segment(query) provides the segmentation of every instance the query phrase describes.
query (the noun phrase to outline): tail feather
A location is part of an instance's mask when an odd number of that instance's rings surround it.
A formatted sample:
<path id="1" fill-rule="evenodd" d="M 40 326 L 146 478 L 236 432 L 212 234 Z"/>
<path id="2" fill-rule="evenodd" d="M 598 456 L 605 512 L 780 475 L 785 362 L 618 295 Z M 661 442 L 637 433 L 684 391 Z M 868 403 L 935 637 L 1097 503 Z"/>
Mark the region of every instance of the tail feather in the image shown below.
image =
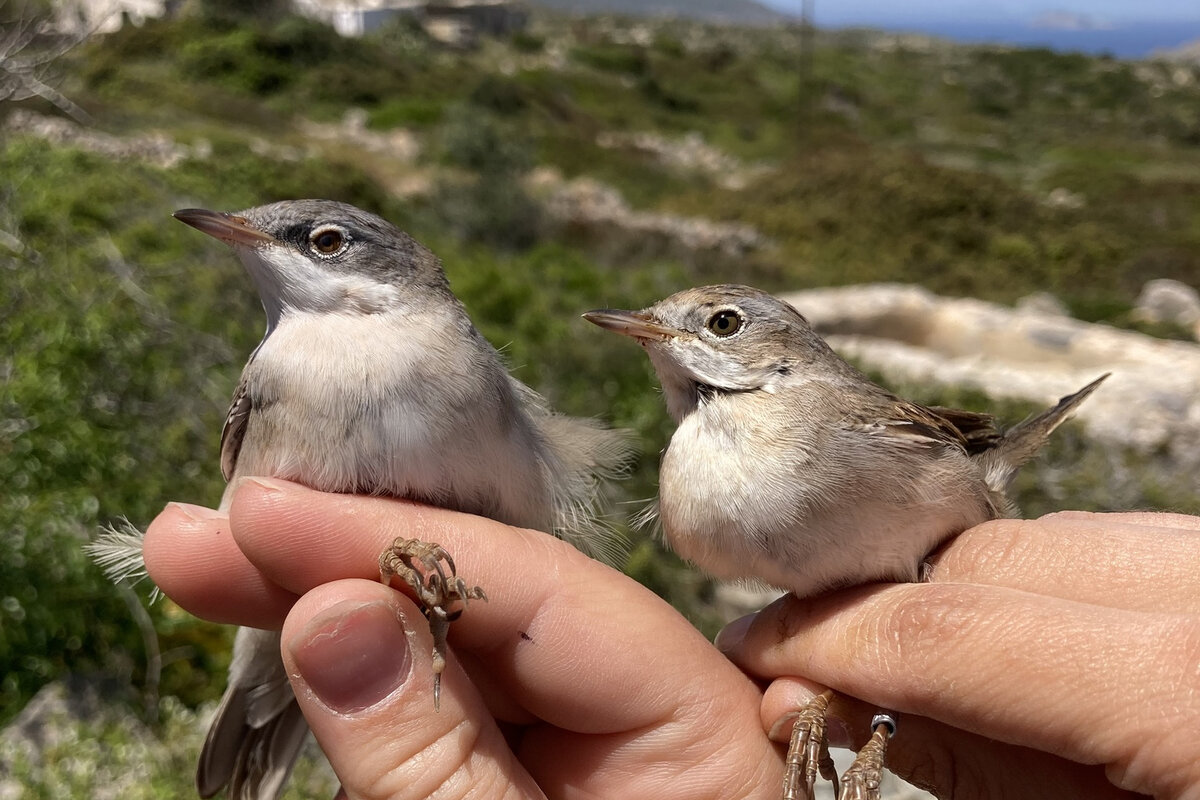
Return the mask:
<path id="1" fill-rule="evenodd" d="M 1058 427 L 1072 416 L 1082 402 L 1088 398 L 1112 373 L 1106 373 L 1073 394 L 1063 397 L 1056 405 L 1020 423 L 1005 433 L 995 447 L 979 456 L 985 468 L 986 481 L 993 492 L 1003 494 L 1021 466 L 1030 460 L 1046 443 L 1049 437 Z"/>
<path id="2" fill-rule="evenodd" d="M 196 774 L 196 786 L 201 797 L 211 797 L 227 784 L 229 800 L 276 800 L 300 751 L 308 728 L 296 702 L 283 663 L 279 658 L 280 633 L 243 627 L 238 629 L 230 669 L 228 686 L 211 724 L 201 752 Z"/>
<path id="3" fill-rule="evenodd" d="M 256 728 L 248 722 L 250 691 L 244 688 L 231 686 L 223 697 L 203 747 L 196 774 L 196 787 L 200 798 L 211 798 L 227 785 L 230 800 L 276 800 L 293 768 L 309 729 L 297 703 L 292 698 L 275 716 Z"/>

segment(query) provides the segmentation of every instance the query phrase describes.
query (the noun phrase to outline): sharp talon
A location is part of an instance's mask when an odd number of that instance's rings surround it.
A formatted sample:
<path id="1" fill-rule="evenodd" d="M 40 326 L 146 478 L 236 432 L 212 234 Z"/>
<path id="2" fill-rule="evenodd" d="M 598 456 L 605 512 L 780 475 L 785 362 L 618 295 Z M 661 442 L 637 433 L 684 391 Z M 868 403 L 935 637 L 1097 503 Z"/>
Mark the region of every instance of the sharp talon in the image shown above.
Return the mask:
<path id="1" fill-rule="evenodd" d="M 448 552 L 438 544 L 412 539 L 397 538 L 390 547 L 380 555 L 379 562 L 381 581 L 390 586 L 393 577 L 400 577 L 412 591 L 418 605 L 429 622 L 433 643 L 432 663 L 434 676 L 434 708 L 440 710 L 441 678 L 446 662 L 446 641 L 449 623 L 458 618 L 470 600 L 487 600 L 486 593 L 479 587 L 471 587 L 464 579 L 457 575 L 455 562 Z"/>
<path id="2" fill-rule="evenodd" d="M 888 740 L 894 734 L 896 723 L 894 716 L 885 712 L 876 713 L 872 721 L 873 732 L 871 738 L 859 752 L 851 766 L 843 773 L 841 791 L 837 794 L 838 800 L 881 800 L 880 788 Z"/>
<path id="3" fill-rule="evenodd" d="M 826 732 L 826 717 L 833 693 L 827 690 L 813 699 L 801 709 L 776 723 L 776 732 L 780 731 L 788 719 L 794 718 L 795 722 L 789 742 L 783 791 L 783 800 L 814 800 L 817 775 L 831 781 L 837 791 L 837 775 L 829 753 Z"/>

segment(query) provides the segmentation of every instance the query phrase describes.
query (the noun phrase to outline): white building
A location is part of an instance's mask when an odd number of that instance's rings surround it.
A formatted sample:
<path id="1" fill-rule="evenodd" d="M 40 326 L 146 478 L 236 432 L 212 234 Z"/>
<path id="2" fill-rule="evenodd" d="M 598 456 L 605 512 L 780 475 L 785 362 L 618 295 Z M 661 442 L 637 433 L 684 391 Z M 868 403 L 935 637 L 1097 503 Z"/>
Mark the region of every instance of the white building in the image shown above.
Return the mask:
<path id="1" fill-rule="evenodd" d="M 511 0 L 291 0 L 296 13 L 330 24 L 341 36 L 354 37 L 368 33 L 396 16 L 407 15 L 419 21 L 430 36 L 437 40 L 456 45 L 470 44 L 479 35 L 506 35 L 524 28 L 528 20 L 528 10 Z M 127 20 L 135 24 L 173 13 L 182 4 L 182 0 L 62 0 L 57 4 L 55 27 L 62 32 L 83 35 L 116 31 Z"/>
<path id="2" fill-rule="evenodd" d="M 120 29 L 126 19 L 136 24 L 142 24 L 145 20 L 160 17 L 172 10 L 178 3 L 173 0 L 64 0 L 55 4 L 54 27 L 65 34 L 88 35 L 95 33 L 109 33 Z"/>

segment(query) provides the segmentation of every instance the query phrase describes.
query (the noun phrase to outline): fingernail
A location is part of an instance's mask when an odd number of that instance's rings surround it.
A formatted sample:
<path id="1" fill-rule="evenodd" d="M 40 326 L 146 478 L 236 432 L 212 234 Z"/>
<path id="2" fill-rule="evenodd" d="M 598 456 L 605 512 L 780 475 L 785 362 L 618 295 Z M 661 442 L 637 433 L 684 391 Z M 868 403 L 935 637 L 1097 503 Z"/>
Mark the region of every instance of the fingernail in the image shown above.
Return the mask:
<path id="1" fill-rule="evenodd" d="M 394 607 L 385 603 L 361 604 L 346 600 L 312 619 L 304 631 L 288 642 L 291 655 L 302 679 L 325 706 L 338 713 L 353 713 L 375 705 L 394 692 L 409 676 L 411 665 L 408 637 L 401 613 Z"/>
<path id="2" fill-rule="evenodd" d="M 181 502 L 171 502 L 167 504 L 167 509 L 173 509 L 191 521 L 201 522 L 224 516 L 224 512 L 198 505 Z"/>
<path id="3" fill-rule="evenodd" d="M 723 653 L 730 653 L 736 650 L 742 643 L 754 619 L 757 614 L 748 614 L 726 625 L 717 635 L 714 640 L 715 646 Z"/>

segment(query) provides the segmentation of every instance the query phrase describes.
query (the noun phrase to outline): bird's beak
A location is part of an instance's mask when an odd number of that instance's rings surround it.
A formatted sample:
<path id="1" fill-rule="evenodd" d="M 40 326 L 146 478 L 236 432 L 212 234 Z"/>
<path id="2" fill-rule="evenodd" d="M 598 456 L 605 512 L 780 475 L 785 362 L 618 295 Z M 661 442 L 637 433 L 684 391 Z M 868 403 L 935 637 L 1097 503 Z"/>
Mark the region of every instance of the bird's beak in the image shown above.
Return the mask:
<path id="1" fill-rule="evenodd" d="M 607 330 L 641 340 L 654 340 L 665 341 L 679 336 L 681 331 L 658 323 L 647 313 L 607 309 L 600 309 L 583 313 L 583 318 Z"/>
<path id="2" fill-rule="evenodd" d="M 173 213 L 175 218 L 231 246 L 242 246 L 257 247 L 278 242 L 275 237 L 254 227 L 244 218 L 232 214 L 202 209 L 183 209 Z"/>

